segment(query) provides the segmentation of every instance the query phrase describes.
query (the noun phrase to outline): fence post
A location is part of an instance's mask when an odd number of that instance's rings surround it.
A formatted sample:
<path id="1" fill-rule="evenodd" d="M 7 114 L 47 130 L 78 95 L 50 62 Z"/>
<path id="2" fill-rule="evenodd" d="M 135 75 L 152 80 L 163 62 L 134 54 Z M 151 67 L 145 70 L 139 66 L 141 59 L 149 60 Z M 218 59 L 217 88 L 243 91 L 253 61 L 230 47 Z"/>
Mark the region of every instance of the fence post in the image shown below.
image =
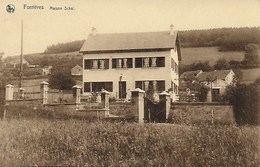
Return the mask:
<path id="1" fill-rule="evenodd" d="M 137 107 L 138 113 L 138 119 L 139 123 L 144 123 L 144 97 L 145 91 L 144 91 L 139 88 L 134 89 L 136 90 L 131 91 L 132 96 L 132 100 Z"/>
<path id="2" fill-rule="evenodd" d="M 5 86 L 6 90 L 5 96 L 5 100 L 13 100 L 14 96 L 13 98 L 14 94 L 13 90 L 14 86 L 10 84 L 9 84 Z"/>
<path id="3" fill-rule="evenodd" d="M 211 122 L 213 126 L 214 123 L 214 109 L 212 109 L 211 112 Z"/>
<path id="4" fill-rule="evenodd" d="M 80 96 L 81 94 L 81 87 L 77 85 L 76 85 L 72 87 L 73 89 L 73 95 L 76 101 L 76 110 L 80 109 L 79 108 L 79 106 L 81 102 Z"/>
<path id="5" fill-rule="evenodd" d="M 41 83 L 41 87 L 43 102 L 43 104 L 47 104 L 48 100 L 48 87 L 49 83 L 44 81 Z"/>
<path id="6" fill-rule="evenodd" d="M 109 97 L 110 95 L 108 91 L 104 90 L 102 90 L 101 93 L 101 102 L 104 107 L 105 111 L 105 117 L 109 117 Z"/>
<path id="7" fill-rule="evenodd" d="M 165 106 L 166 104 L 165 108 L 166 112 L 166 123 L 169 117 L 170 110 L 171 106 L 171 103 L 170 94 L 165 91 L 163 91 L 163 92 L 159 94 L 159 99 L 162 100 L 166 100 Z"/>

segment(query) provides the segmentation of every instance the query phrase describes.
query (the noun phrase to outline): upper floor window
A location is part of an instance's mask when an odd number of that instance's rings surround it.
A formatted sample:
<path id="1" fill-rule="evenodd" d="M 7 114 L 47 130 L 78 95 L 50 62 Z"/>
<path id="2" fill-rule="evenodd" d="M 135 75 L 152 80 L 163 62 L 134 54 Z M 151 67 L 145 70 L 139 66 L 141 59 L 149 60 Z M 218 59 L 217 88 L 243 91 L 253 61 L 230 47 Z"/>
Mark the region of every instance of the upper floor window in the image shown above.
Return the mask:
<path id="1" fill-rule="evenodd" d="M 116 59 L 112 59 L 112 68 L 131 68 L 133 67 L 132 63 L 133 65 L 132 60 L 132 58 L 114 58 Z"/>
<path id="2" fill-rule="evenodd" d="M 109 59 L 85 59 L 84 62 L 84 69 L 108 69 L 109 67 Z"/>
<path id="3" fill-rule="evenodd" d="M 135 66 L 136 68 L 140 68 L 145 67 L 143 68 L 150 67 L 165 67 L 165 57 L 144 57 L 140 58 L 135 58 Z"/>

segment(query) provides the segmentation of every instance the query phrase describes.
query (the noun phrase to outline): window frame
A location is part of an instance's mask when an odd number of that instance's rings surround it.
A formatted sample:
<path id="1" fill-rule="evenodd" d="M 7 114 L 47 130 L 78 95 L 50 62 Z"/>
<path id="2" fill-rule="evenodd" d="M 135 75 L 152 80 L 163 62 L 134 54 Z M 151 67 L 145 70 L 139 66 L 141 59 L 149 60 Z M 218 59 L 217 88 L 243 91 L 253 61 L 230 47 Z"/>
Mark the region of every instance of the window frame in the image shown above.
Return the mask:
<path id="1" fill-rule="evenodd" d="M 154 56 L 152 57 L 135 57 L 135 68 L 154 68 L 166 67 L 166 65 L 165 60 L 166 62 L 165 56 L 160 56 L 158 57 Z M 149 65 L 148 67 L 144 67 L 145 62 L 144 64 L 146 58 L 150 59 L 149 60 Z M 156 66 L 154 67 L 152 65 L 152 58 L 156 58 Z"/>
<path id="2" fill-rule="evenodd" d="M 84 82 L 84 92 L 100 92 L 102 88 L 109 92 L 113 92 L 113 81 L 107 81 L 103 82 Z M 97 91 L 92 89 L 96 89 L 95 88 L 99 89 Z M 95 84 L 97 85 L 94 85 Z M 105 85 L 102 85 L 103 84 Z"/>
<path id="3" fill-rule="evenodd" d="M 120 69 L 133 68 L 133 58 L 112 58 L 112 69 Z M 119 59 L 121 59 L 122 62 L 121 67 L 118 68 L 117 65 Z M 124 63 L 123 59 L 127 59 L 127 67 L 124 67 Z"/>
<path id="4" fill-rule="evenodd" d="M 109 69 L 109 58 L 106 58 L 102 59 L 84 59 L 84 70 L 105 70 Z M 98 68 L 93 68 L 93 61 L 95 60 L 99 61 L 97 62 L 98 64 L 97 63 Z M 100 60 L 104 60 L 104 68 L 100 68 Z M 89 63 L 86 63 L 87 62 Z"/>

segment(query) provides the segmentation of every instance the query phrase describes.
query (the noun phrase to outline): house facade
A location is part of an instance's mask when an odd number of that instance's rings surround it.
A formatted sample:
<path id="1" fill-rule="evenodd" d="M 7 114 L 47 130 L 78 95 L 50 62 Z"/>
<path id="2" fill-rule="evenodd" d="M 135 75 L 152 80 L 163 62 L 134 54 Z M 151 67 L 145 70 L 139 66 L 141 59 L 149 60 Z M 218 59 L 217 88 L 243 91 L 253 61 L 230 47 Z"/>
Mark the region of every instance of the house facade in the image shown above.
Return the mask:
<path id="1" fill-rule="evenodd" d="M 218 97 L 224 95 L 226 92 L 227 87 L 233 84 L 235 84 L 235 73 L 232 71 L 234 70 L 214 70 L 216 71 L 207 72 L 203 72 L 198 74 L 196 78 L 196 80 L 203 84 L 211 89 L 212 89 L 212 101 L 217 101 Z"/>
<path id="2" fill-rule="evenodd" d="M 83 73 L 83 68 L 77 64 L 76 66 L 71 69 L 71 75 L 76 76 L 82 75 Z"/>
<path id="3" fill-rule="evenodd" d="M 83 55 L 83 95 L 86 95 L 92 92 L 100 91 L 104 89 L 110 92 L 112 96 L 118 99 L 131 99 L 131 91 L 136 88 L 140 88 L 146 91 L 153 89 L 154 91 L 161 92 L 167 90 L 171 90 L 171 95 L 174 100 L 178 94 L 179 80 L 179 73 L 178 66 L 181 59 L 181 54 L 179 37 L 177 31 L 174 30 L 172 25 L 170 31 L 155 32 L 133 33 L 98 34 L 94 28 L 83 45 L 80 51 Z"/>

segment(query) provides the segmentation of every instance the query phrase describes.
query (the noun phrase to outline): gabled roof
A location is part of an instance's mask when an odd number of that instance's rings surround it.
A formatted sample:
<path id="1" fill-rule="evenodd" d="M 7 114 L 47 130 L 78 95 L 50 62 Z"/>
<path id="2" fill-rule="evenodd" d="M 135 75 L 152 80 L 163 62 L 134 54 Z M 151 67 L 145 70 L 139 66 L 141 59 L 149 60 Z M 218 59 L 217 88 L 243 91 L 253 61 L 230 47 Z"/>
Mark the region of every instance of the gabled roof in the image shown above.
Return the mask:
<path id="1" fill-rule="evenodd" d="M 187 71 L 181 74 L 180 79 L 194 79 L 198 74 L 202 72 L 202 70 L 198 70 L 194 71 Z"/>
<path id="2" fill-rule="evenodd" d="M 77 64 L 77 65 L 72 68 L 72 69 L 77 68 L 83 68 L 81 66 Z"/>
<path id="3" fill-rule="evenodd" d="M 176 30 L 172 36 L 169 31 L 162 31 L 160 32 L 148 32 L 126 33 L 121 33 L 103 34 L 89 35 L 87 39 L 83 45 L 80 51 L 80 52 L 85 53 L 102 53 L 126 51 L 128 52 L 133 51 L 159 50 L 174 49 L 176 45 L 176 44 L 180 45 L 178 34 Z"/>
<path id="4" fill-rule="evenodd" d="M 223 81 L 226 77 L 232 70 L 215 70 L 217 71 L 205 72 L 199 73 L 197 77 L 196 78 L 197 80 L 201 82 L 205 81 L 209 81 L 209 80 L 213 81 L 217 79 L 222 79 Z"/>

